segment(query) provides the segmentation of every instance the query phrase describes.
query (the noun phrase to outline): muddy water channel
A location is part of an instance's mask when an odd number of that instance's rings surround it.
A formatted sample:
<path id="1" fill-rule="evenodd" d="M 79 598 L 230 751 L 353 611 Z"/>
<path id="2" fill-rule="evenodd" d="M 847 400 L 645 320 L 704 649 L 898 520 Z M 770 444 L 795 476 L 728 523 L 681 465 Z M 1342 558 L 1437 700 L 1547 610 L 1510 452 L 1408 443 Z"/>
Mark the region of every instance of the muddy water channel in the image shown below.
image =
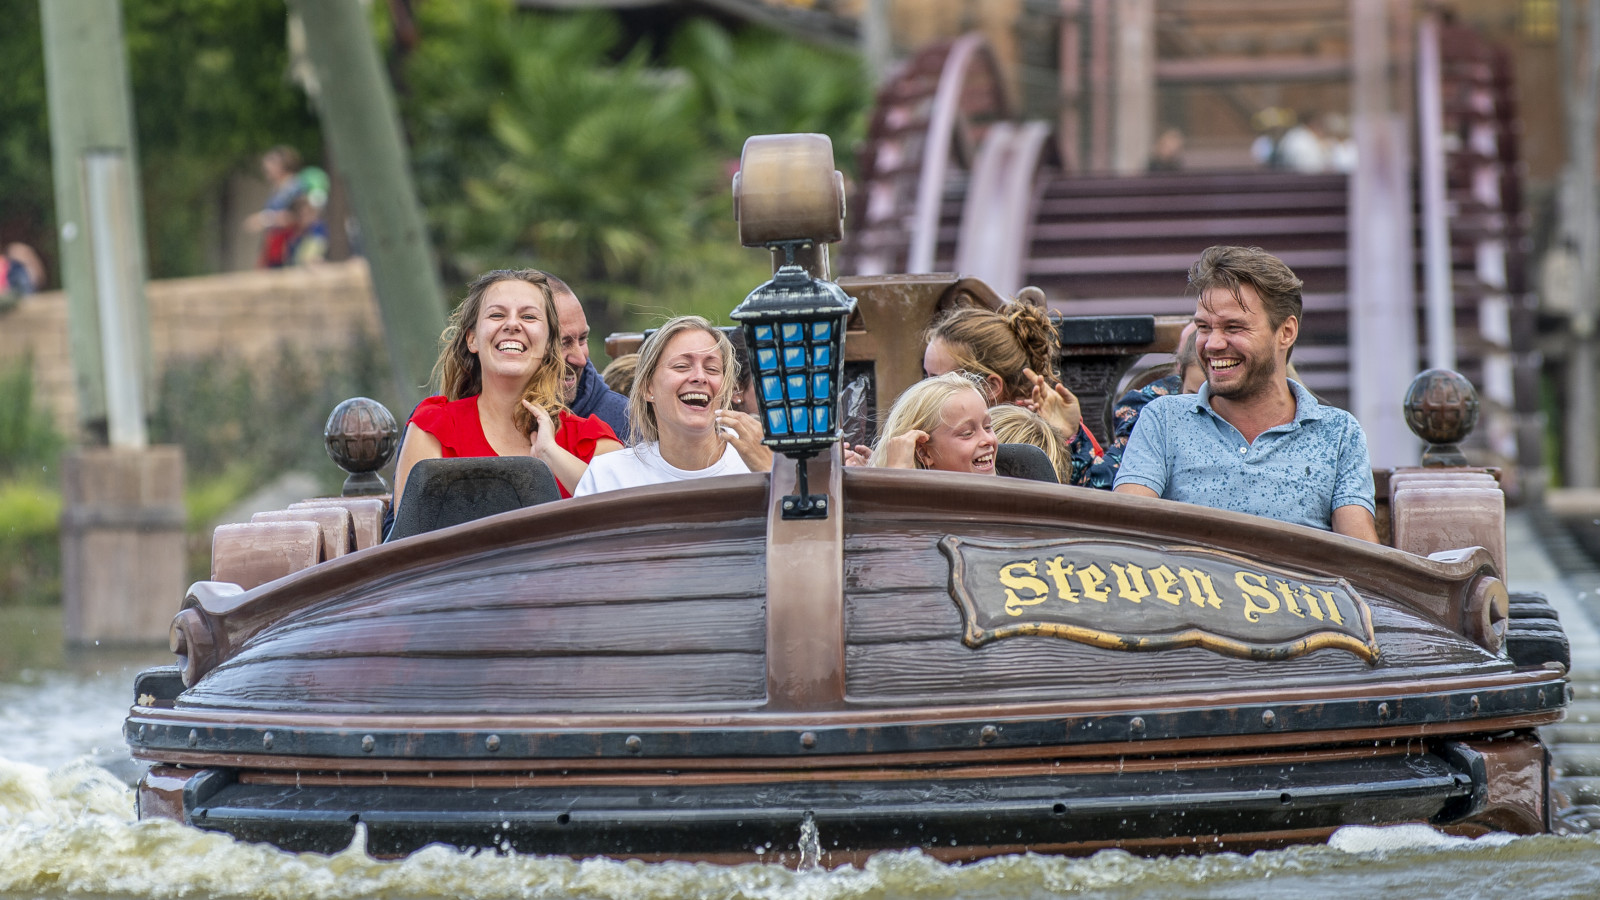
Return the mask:
<path id="1" fill-rule="evenodd" d="M 796 871 L 776 865 L 646 864 L 608 860 L 471 854 L 434 846 L 401 861 L 374 860 L 356 848 L 337 855 L 292 854 L 163 821 L 136 822 L 130 784 L 140 771 L 124 746 L 119 727 L 131 699 L 131 676 L 145 665 L 168 661 L 163 653 L 47 652 L 26 656 L 13 651 L 0 662 L 0 899 L 69 897 L 96 898 L 634 898 L 784 898 L 1211 898 L 1446 897 L 1563 898 L 1600 896 L 1600 840 L 1590 834 L 1517 838 L 1493 835 L 1473 841 L 1443 836 L 1423 826 L 1343 829 L 1326 844 L 1253 854 L 1147 859 L 1112 850 L 1077 859 L 1022 854 L 965 865 L 945 865 L 914 851 L 881 853 L 861 867 Z M 15 630 L 40 628 L 38 621 L 0 622 L 17 647 Z M 41 639 L 58 641 L 46 621 Z"/>

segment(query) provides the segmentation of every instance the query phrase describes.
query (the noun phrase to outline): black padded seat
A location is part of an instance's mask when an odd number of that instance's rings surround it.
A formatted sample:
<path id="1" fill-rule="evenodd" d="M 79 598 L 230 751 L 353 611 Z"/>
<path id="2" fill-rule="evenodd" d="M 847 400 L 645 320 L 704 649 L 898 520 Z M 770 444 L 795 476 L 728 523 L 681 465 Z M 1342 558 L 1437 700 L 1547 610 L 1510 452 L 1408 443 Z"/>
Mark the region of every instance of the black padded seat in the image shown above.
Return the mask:
<path id="1" fill-rule="evenodd" d="M 421 460 L 410 470 L 392 529 L 385 540 L 392 541 L 488 516 L 558 499 L 560 495 L 556 480 L 544 462 L 528 456 L 439 458 Z"/>
<path id="2" fill-rule="evenodd" d="M 1045 451 L 1036 445 L 1024 443 L 1000 443 L 997 450 L 995 465 L 997 474 L 1001 476 L 1026 479 L 1051 483 L 1059 483 L 1055 469 Z"/>

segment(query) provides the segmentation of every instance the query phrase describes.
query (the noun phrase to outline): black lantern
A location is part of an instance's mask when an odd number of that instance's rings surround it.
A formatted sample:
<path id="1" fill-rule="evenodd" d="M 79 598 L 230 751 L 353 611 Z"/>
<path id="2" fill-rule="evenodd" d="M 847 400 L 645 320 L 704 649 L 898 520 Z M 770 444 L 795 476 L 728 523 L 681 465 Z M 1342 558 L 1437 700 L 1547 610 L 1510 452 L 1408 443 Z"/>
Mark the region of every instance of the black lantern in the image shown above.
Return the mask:
<path id="1" fill-rule="evenodd" d="M 805 461 L 840 439 L 838 393 L 843 374 L 843 344 L 847 321 L 856 302 L 834 283 L 814 278 L 792 260 L 794 247 L 787 245 L 789 262 L 779 268 L 773 279 L 754 290 L 729 316 L 741 324 L 762 411 L 765 444 L 797 462 L 799 495 L 784 497 L 783 518 L 826 518 L 826 496 L 808 494 Z"/>

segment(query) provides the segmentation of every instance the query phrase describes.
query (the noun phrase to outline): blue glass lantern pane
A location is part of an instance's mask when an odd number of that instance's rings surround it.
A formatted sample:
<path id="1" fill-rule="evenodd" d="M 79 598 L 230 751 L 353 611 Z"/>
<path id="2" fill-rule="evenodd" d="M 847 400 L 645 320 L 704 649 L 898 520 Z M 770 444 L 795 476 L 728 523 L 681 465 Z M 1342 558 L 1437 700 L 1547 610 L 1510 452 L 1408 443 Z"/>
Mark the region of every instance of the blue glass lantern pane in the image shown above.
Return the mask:
<path id="1" fill-rule="evenodd" d="M 761 380 L 763 399 L 765 403 L 781 403 L 783 398 L 783 392 L 782 379 L 776 375 L 763 376 Z"/>
<path id="2" fill-rule="evenodd" d="M 757 349 L 757 367 L 760 372 L 772 372 L 777 370 L 777 354 L 775 350 L 771 349 Z"/>
<path id="3" fill-rule="evenodd" d="M 755 340 L 759 342 L 770 342 L 773 338 L 773 328 L 769 325 L 758 325 L 754 327 Z"/>
<path id="4" fill-rule="evenodd" d="M 814 347 L 812 355 L 812 365 L 819 367 L 829 367 L 831 364 L 831 348 L 827 344 Z"/>
<path id="5" fill-rule="evenodd" d="M 806 389 L 806 376 L 802 374 L 794 374 L 787 377 L 788 400 L 804 402 L 807 398 Z"/>
<path id="6" fill-rule="evenodd" d="M 788 434 L 788 420 L 786 410 L 780 406 L 767 410 L 768 432 L 774 436 Z"/>
<path id="7" fill-rule="evenodd" d="M 830 321 L 822 321 L 813 323 L 812 328 L 812 339 L 816 341 L 826 341 L 830 339 L 833 323 Z"/>
<path id="8" fill-rule="evenodd" d="M 812 375 L 812 397 L 819 401 L 826 401 L 831 399 L 831 376 L 826 371 Z"/>
<path id="9" fill-rule="evenodd" d="M 813 431 L 819 433 L 825 433 L 829 431 L 830 427 L 830 421 L 829 406 L 825 405 L 813 406 L 813 416 L 814 424 Z"/>
<path id="10" fill-rule="evenodd" d="M 802 434 L 810 431 L 809 424 L 808 408 L 804 406 L 798 406 L 790 409 L 792 427 L 794 432 Z"/>
<path id="11" fill-rule="evenodd" d="M 787 368 L 801 368 L 806 364 L 804 346 L 784 347 L 784 362 Z"/>
<path id="12" fill-rule="evenodd" d="M 783 342 L 796 342 L 801 340 L 803 336 L 803 323 L 792 322 L 790 323 L 783 323 L 780 327 Z"/>

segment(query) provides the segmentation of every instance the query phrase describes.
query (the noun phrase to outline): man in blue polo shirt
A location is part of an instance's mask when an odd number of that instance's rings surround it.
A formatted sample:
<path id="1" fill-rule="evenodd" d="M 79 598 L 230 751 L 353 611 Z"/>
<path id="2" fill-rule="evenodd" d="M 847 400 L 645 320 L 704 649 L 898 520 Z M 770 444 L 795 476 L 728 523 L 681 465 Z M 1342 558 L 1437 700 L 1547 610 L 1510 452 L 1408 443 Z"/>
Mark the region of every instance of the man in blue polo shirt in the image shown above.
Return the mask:
<path id="1" fill-rule="evenodd" d="M 1301 282 L 1282 261 L 1258 248 L 1215 246 L 1207 249 L 1189 271 L 1189 284 L 1199 297 L 1195 314 L 1198 354 L 1207 379 L 1198 394 L 1157 397 L 1144 408 L 1125 450 L 1114 490 L 1244 512 L 1323 529 L 1375 542 L 1374 489 L 1365 435 L 1354 417 L 1341 409 L 1320 405 L 1304 387 L 1287 377 L 1288 360 L 1297 337 L 1302 308 Z"/>

